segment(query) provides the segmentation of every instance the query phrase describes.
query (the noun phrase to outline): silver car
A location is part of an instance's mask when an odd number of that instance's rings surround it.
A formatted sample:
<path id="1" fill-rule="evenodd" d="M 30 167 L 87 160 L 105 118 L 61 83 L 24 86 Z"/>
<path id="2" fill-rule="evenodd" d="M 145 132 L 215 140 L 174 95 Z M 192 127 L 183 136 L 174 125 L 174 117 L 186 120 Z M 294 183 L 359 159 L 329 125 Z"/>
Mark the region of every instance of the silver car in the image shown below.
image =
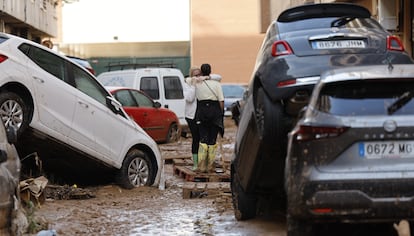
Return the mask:
<path id="1" fill-rule="evenodd" d="M 402 219 L 412 218 L 414 214 L 413 208 L 414 198 L 414 103 L 414 65 L 389 65 L 346 68 L 328 71 L 322 75 L 313 92 L 308 106 L 294 128 L 289 134 L 287 156 L 285 168 L 285 184 L 287 196 L 287 223 L 288 235 L 313 235 L 317 222 L 387 221 L 396 222 Z"/>

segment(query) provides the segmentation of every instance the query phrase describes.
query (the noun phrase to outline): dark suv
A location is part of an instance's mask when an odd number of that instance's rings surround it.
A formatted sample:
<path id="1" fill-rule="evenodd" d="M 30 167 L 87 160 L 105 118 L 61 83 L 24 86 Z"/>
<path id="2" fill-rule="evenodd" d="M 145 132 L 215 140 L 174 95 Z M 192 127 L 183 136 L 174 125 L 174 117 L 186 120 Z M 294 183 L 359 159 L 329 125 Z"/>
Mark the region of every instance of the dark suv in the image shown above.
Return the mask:
<path id="1" fill-rule="evenodd" d="M 20 207 L 15 205 L 20 202 L 19 188 L 20 166 L 21 166 L 19 157 L 14 145 L 17 139 L 16 131 L 13 127 L 9 127 L 6 132 L 4 125 L 0 121 L 0 235 L 10 235 L 11 231 L 12 219 L 16 214 L 12 212 Z"/>
<path id="2" fill-rule="evenodd" d="M 413 64 L 412 58 L 405 52 L 399 39 L 388 32 L 375 20 L 371 16 L 370 12 L 364 7 L 346 3 L 327 3 L 325 4 L 309 4 L 291 8 L 284 11 L 279 16 L 269 27 L 259 52 L 241 113 L 236 139 L 234 156 L 231 169 L 233 201 L 236 219 L 241 220 L 255 217 L 257 201 L 264 197 L 279 202 L 281 206 L 285 208 L 284 171 L 287 141 L 287 134 L 294 126 L 298 113 L 308 102 L 314 86 L 323 71 L 330 69 L 349 66 L 388 64 Z"/>

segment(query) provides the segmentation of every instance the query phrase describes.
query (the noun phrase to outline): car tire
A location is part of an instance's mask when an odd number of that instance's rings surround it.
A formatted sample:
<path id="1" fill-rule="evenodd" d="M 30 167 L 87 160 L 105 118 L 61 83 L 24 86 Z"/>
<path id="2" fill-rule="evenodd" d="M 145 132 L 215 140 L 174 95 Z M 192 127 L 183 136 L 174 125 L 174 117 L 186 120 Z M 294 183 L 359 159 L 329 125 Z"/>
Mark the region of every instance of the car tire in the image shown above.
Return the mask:
<path id="1" fill-rule="evenodd" d="M 232 198 L 233 206 L 234 210 L 235 218 L 240 221 L 242 220 L 246 220 L 254 218 L 256 216 L 257 206 L 257 199 L 254 195 L 246 193 L 242 188 L 240 184 L 239 179 L 236 174 L 232 174 L 231 184 Z"/>
<path id="2" fill-rule="evenodd" d="M 313 225 L 310 223 L 304 220 L 295 219 L 295 218 L 288 215 L 287 220 L 287 236 L 312 236 L 316 235 L 314 234 Z"/>
<path id="3" fill-rule="evenodd" d="M 11 92 L 2 92 L 0 95 L 0 115 L 2 120 L 6 127 L 13 126 L 17 129 L 17 135 L 19 136 L 28 127 L 30 122 L 28 118 L 32 116 L 31 115 L 28 107 L 20 96 L 15 93 Z"/>
<path id="4" fill-rule="evenodd" d="M 147 186 L 151 185 L 154 181 L 153 176 L 154 176 L 153 171 L 154 171 L 152 167 L 151 162 L 145 153 L 139 150 L 132 150 L 128 152 L 120 170 L 118 172 L 118 177 L 117 175 L 118 182 L 120 186 L 126 189 L 131 189 L 137 187 L 143 186 Z"/>
<path id="5" fill-rule="evenodd" d="M 179 136 L 179 132 L 178 125 L 175 123 L 174 123 L 170 125 L 167 135 L 166 139 L 166 143 L 171 143 L 177 141 L 180 135 Z"/>
<path id="6" fill-rule="evenodd" d="M 261 87 L 257 90 L 256 103 L 255 110 L 258 129 L 259 134 L 264 141 L 271 142 L 273 147 L 274 140 L 277 140 L 282 144 L 286 143 L 287 137 L 287 132 L 286 125 L 289 121 L 289 117 L 285 114 L 283 106 L 280 102 L 273 102 L 269 100 L 265 93 L 264 89 Z M 282 149 L 286 149 L 285 145 Z"/>
<path id="7" fill-rule="evenodd" d="M 256 181 L 262 183 L 264 188 L 268 188 L 278 198 L 284 198 L 284 181 L 285 161 L 287 146 L 287 137 L 288 129 L 292 126 L 289 122 L 290 117 L 285 114 L 283 105 L 280 101 L 272 102 L 265 93 L 264 89 L 261 86 L 257 91 L 255 101 L 255 109 L 258 134 L 261 141 L 261 150 L 257 159 L 261 161 L 258 165 L 259 169 Z M 271 178 L 273 182 L 266 181 L 262 181 Z M 280 208 L 284 208 L 283 204 Z"/>

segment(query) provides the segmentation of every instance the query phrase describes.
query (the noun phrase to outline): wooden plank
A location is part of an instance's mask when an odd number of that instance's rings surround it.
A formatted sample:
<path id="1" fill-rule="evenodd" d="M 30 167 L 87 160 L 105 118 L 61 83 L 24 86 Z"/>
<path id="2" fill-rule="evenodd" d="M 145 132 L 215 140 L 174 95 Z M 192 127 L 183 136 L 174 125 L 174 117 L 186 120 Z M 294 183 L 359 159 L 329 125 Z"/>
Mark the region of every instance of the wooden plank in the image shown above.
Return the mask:
<path id="1" fill-rule="evenodd" d="M 230 183 L 228 182 L 187 182 L 182 186 L 183 192 L 183 198 L 185 199 L 198 198 L 214 198 L 222 194 L 226 194 L 231 193 L 230 187 Z"/>
<path id="2" fill-rule="evenodd" d="M 206 173 L 194 172 L 191 168 L 191 166 L 179 165 L 173 165 L 173 168 L 174 174 L 180 177 L 185 179 L 186 181 L 195 182 L 230 182 L 230 172 L 226 171 L 222 173 L 215 173 L 217 172 L 210 173 Z"/>

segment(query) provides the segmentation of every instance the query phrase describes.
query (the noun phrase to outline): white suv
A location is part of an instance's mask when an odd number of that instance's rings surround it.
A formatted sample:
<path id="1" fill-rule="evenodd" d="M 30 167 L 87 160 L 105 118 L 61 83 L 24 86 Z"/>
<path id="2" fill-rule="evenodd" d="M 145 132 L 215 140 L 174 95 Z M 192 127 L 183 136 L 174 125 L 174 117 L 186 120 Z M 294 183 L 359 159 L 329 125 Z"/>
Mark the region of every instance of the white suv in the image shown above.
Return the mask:
<path id="1" fill-rule="evenodd" d="M 0 91 L 0 116 L 6 126 L 14 126 L 18 128 L 18 141 L 16 145 L 20 156 L 24 157 L 35 152 L 41 158 L 43 170 L 55 172 L 60 177 L 66 178 L 79 177 L 79 179 L 117 177 L 120 185 L 126 188 L 131 188 L 143 185 L 153 185 L 158 184 L 162 167 L 160 151 L 156 143 L 134 122 L 126 114 L 119 103 L 110 94 L 96 79 L 91 73 L 66 57 L 36 43 L 8 34 L 0 33 Z"/>

